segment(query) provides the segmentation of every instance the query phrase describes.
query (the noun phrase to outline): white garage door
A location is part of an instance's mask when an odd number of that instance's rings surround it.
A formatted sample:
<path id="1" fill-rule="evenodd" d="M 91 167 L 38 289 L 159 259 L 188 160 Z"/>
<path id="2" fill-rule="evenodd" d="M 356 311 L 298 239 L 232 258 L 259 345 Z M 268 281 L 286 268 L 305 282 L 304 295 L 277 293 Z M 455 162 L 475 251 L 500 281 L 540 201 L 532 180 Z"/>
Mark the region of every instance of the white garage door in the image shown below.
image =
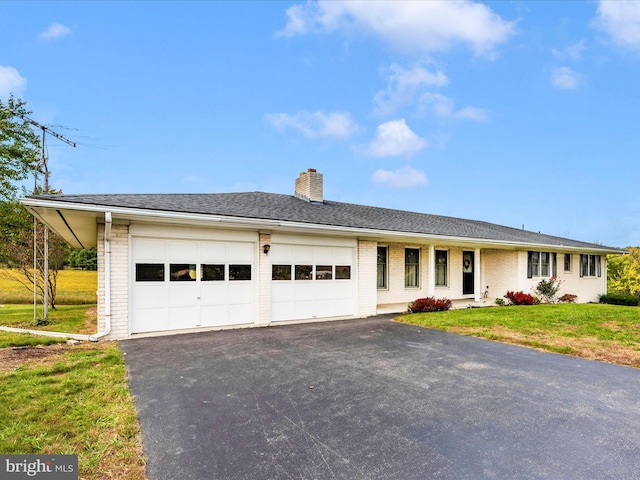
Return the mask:
<path id="1" fill-rule="evenodd" d="M 255 244 L 248 242 L 205 241 L 133 237 L 132 242 L 133 275 L 132 302 L 132 333 L 253 323 L 255 318 L 254 306 L 255 290 Z"/>
<path id="2" fill-rule="evenodd" d="M 272 302 L 271 307 L 272 321 L 296 320 L 354 315 L 356 311 L 355 256 L 355 247 L 345 246 L 272 244 L 270 254 L 272 266 L 272 282 L 271 286 Z"/>

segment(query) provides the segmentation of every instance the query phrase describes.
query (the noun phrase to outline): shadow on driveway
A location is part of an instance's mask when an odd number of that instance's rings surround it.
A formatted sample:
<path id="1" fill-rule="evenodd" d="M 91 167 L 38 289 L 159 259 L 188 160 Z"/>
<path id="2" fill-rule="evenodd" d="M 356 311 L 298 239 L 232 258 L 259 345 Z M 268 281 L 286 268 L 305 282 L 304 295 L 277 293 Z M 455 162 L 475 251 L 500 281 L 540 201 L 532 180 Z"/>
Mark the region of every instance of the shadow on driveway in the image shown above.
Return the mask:
<path id="1" fill-rule="evenodd" d="M 418 479 L 637 478 L 640 467 L 640 370 L 547 353 L 393 322 L 390 315 L 371 319 L 190 334 L 121 341 L 140 418 L 149 479 Z"/>

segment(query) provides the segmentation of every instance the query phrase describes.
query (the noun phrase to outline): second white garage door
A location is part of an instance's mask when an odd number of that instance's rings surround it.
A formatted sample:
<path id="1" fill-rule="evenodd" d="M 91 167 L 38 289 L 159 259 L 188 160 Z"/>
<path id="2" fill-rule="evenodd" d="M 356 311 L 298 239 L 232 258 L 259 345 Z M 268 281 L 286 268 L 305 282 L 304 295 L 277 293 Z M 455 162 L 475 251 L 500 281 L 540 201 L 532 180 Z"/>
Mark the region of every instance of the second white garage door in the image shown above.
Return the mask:
<path id="1" fill-rule="evenodd" d="M 346 316 L 354 315 L 356 311 L 356 296 L 355 247 L 338 245 L 297 245 L 272 243 L 270 255 L 272 264 L 271 287 L 271 321 L 284 321 Z"/>

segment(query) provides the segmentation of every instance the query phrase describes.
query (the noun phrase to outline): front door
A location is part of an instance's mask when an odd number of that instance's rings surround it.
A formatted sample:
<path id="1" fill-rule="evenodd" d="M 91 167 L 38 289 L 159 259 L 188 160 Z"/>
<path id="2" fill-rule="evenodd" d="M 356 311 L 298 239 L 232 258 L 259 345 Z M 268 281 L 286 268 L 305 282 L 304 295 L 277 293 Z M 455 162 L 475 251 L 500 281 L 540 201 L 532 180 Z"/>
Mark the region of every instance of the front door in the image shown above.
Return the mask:
<path id="1" fill-rule="evenodd" d="M 475 293 L 474 284 L 474 251 L 463 251 L 463 295 L 471 295 Z"/>

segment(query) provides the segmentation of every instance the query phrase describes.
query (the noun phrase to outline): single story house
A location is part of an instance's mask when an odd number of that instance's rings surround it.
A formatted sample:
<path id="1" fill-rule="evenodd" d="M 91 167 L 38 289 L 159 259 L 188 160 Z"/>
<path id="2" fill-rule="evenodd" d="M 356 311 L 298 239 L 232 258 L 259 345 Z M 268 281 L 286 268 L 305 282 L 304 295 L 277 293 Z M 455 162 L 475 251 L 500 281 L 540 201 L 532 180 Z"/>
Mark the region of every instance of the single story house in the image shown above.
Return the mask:
<path id="1" fill-rule="evenodd" d="M 24 206 L 74 247 L 98 248 L 98 336 L 114 339 L 155 332 L 249 326 L 262 326 L 323 319 L 361 318 L 384 312 L 405 312 L 408 302 L 424 297 L 448 298 L 461 306 L 491 305 L 508 290 L 530 292 L 541 279 L 555 276 L 563 281 L 561 292 L 577 295 L 577 302 L 593 302 L 607 289 L 606 254 L 623 253 L 620 249 L 471 220 L 330 201 L 323 198 L 323 175 L 310 168 L 296 179 L 294 195 L 265 193 L 50 195 L 29 196 L 20 200 Z"/>

